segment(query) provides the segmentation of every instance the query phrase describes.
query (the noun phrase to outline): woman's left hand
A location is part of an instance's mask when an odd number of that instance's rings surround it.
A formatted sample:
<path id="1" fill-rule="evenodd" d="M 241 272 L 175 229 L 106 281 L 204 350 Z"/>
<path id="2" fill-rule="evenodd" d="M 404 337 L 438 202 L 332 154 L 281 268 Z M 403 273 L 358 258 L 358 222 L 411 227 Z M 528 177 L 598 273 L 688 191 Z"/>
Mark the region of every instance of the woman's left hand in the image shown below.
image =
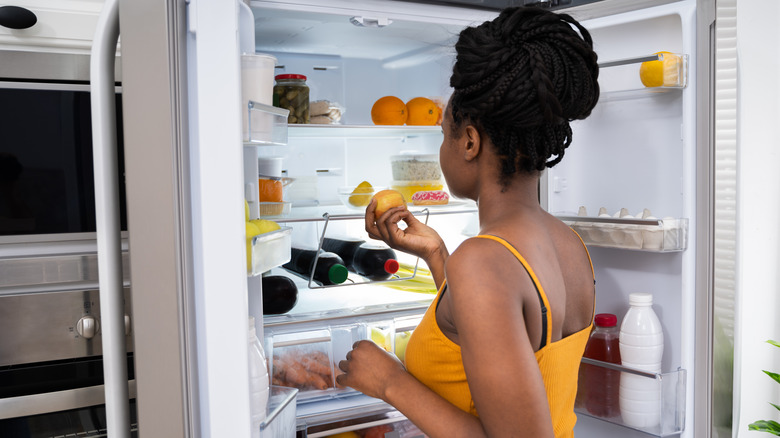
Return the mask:
<path id="1" fill-rule="evenodd" d="M 355 343 L 352 350 L 346 354 L 346 360 L 340 361 L 338 365 L 343 374 L 337 375 L 336 380 L 339 386 L 349 386 L 367 395 L 387 401 L 386 396 L 388 387 L 408 375 L 404 366 L 397 357 L 381 348 L 374 342 L 367 340 L 362 340 Z"/>

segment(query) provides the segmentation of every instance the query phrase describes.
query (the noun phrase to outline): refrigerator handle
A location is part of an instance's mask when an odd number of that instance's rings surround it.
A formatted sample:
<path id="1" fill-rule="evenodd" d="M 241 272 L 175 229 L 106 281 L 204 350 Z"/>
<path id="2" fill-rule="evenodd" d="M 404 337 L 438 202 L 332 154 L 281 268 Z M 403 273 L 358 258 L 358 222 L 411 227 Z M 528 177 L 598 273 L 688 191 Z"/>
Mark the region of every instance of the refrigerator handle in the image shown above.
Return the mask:
<path id="1" fill-rule="evenodd" d="M 114 84 L 116 51 L 119 35 L 119 0 L 107 0 L 99 16 L 92 47 L 90 63 L 91 107 L 95 186 L 99 290 L 101 311 L 102 338 L 106 415 L 108 436 L 115 438 L 126 438 L 130 437 L 129 404 L 126 342 L 125 337 L 120 225 L 116 119 L 116 100 Z"/>

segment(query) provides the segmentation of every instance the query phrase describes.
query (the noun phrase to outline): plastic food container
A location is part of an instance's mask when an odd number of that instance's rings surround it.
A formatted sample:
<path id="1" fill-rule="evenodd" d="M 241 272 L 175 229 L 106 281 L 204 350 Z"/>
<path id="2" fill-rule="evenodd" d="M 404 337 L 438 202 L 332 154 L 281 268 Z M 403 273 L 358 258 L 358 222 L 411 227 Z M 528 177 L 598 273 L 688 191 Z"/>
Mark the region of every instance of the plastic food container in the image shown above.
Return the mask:
<path id="1" fill-rule="evenodd" d="M 263 217 L 284 216 L 289 215 L 291 206 L 291 202 L 259 202 L 259 216 Z"/>
<path id="2" fill-rule="evenodd" d="M 419 191 L 427 191 L 442 190 L 444 186 L 441 180 L 416 180 L 412 181 L 391 181 L 391 188 L 401 193 L 407 203 L 412 203 L 412 196 Z"/>
<path id="3" fill-rule="evenodd" d="M 357 186 L 346 186 L 344 187 L 340 187 L 338 191 L 340 200 L 348 209 L 361 211 L 365 211 L 366 207 L 369 203 L 374 194 L 382 190 L 386 189 L 386 187 L 373 187 L 366 189 L 361 188 L 360 193 L 353 193 Z"/>
<path id="4" fill-rule="evenodd" d="M 434 154 L 402 154 L 391 157 L 392 174 L 394 180 L 403 181 L 423 181 L 440 180 L 442 176 L 438 155 Z"/>

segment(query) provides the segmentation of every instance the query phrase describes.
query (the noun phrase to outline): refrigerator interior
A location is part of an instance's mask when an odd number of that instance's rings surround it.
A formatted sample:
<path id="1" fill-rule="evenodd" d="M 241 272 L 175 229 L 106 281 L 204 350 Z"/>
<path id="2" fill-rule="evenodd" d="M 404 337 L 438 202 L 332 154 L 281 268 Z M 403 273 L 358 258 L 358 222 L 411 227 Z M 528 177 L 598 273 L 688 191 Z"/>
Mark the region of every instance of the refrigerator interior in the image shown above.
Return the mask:
<path id="1" fill-rule="evenodd" d="M 284 176 L 293 180 L 284 193 L 292 208 L 283 216 L 268 218 L 292 229 L 290 240 L 294 247 L 316 248 L 322 235 L 367 239 L 360 211 L 346 208 L 338 195 L 339 189 L 368 181 L 377 188 L 392 184 L 390 157 L 408 151 L 436 155 L 442 138 L 440 127 L 375 127 L 370 118 L 371 105 L 380 97 L 393 94 L 405 101 L 418 95 L 446 100 L 450 92 L 448 81 L 454 59 L 453 42 L 462 28 L 494 17 L 494 12 L 395 2 L 363 2 L 359 9 L 348 2 L 335 1 L 323 6 L 315 2 L 251 1 L 255 19 L 256 51 L 277 57 L 276 73 L 305 74 L 311 101 L 326 99 L 344 108 L 340 125 L 289 125 L 286 145 L 245 146 L 245 178 L 247 198 L 252 198 L 255 157 L 283 157 Z M 632 223 L 626 231 L 620 219 L 593 225 L 607 235 L 618 232 L 641 239 L 642 231 L 661 231 L 664 241 L 659 248 L 624 248 L 618 238 L 612 245 L 588 245 L 596 268 L 598 297 L 596 311 L 616 314 L 620 321 L 628 307 L 628 295 L 634 291 L 654 294 L 654 308 L 664 327 L 663 377 L 671 399 L 662 416 L 663 425 L 638 431 L 619 424 L 620 420 L 602 420 L 578 414 L 577 437 L 671 435 L 692 436 L 692 414 L 693 272 L 694 174 L 693 85 L 648 91 L 639 81 L 638 62 L 603 68 L 600 74 L 601 100 L 588 120 L 573 123 L 574 141 L 562 163 L 547 172 L 542 201 L 550 211 L 561 216 L 576 216 L 582 205 L 593 218 L 603 206 L 610 216 L 624 208 L 632 215 L 648 210 L 661 221 Z M 296 345 L 328 355 L 331 373 L 351 342 L 385 332 L 397 336 L 407 324 L 397 321 L 420 316 L 433 295 L 407 292 L 377 284 L 346 285 L 351 281 L 364 282 L 351 274 L 345 286 L 319 287 L 277 266 L 269 274 L 290 276 L 299 288 L 298 304 L 285 315 L 265 317 L 264 337 L 269 358 Z M 688 56 L 688 78 L 692 77 L 694 2 L 688 1 L 583 22 L 593 35 L 600 62 L 644 57 L 663 50 Z M 324 389 L 298 388 L 298 423 L 313 436 L 360 429 L 391 418 L 393 411 L 371 399 L 332 387 Z M 444 236 L 450 250 L 478 231 L 475 204 L 454 198 L 449 206 L 418 213 Z M 249 312 L 258 318 L 261 312 L 257 272 L 250 280 Z M 398 252 L 400 262 L 415 265 L 416 258 Z"/>

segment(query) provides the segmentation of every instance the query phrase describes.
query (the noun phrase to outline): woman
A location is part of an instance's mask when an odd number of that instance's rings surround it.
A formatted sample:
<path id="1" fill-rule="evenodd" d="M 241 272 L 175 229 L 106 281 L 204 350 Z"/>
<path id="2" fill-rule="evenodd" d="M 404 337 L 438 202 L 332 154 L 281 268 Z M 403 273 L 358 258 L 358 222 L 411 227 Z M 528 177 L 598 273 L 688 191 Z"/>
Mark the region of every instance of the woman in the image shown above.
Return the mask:
<path id="1" fill-rule="evenodd" d="M 390 403 L 431 437 L 560 437 L 573 435 L 577 371 L 593 322 L 595 285 L 589 254 L 575 232 L 539 207 L 537 189 L 541 171 L 558 163 L 571 142 L 570 120 L 588 117 L 598 98 L 598 68 L 589 33 L 570 17 L 534 8 L 514 8 L 503 11 L 497 19 L 463 31 L 456 45 L 457 59 L 450 81 L 454 91 L 444 115 L 440 163 L 451 194 L 478 202 L 481 235 L 465 241 L 450 256 L 440 236 L 400 206 L 375 219 L 373 200 L 366 210 L 366 229 L 370 236 L 425 259 L 440 291 L 407 345 L 405 365 L 369 341 L 359 341 L 339 366 L 344 373 L 337 378 L 339 385 L 349 386 Z"/>

